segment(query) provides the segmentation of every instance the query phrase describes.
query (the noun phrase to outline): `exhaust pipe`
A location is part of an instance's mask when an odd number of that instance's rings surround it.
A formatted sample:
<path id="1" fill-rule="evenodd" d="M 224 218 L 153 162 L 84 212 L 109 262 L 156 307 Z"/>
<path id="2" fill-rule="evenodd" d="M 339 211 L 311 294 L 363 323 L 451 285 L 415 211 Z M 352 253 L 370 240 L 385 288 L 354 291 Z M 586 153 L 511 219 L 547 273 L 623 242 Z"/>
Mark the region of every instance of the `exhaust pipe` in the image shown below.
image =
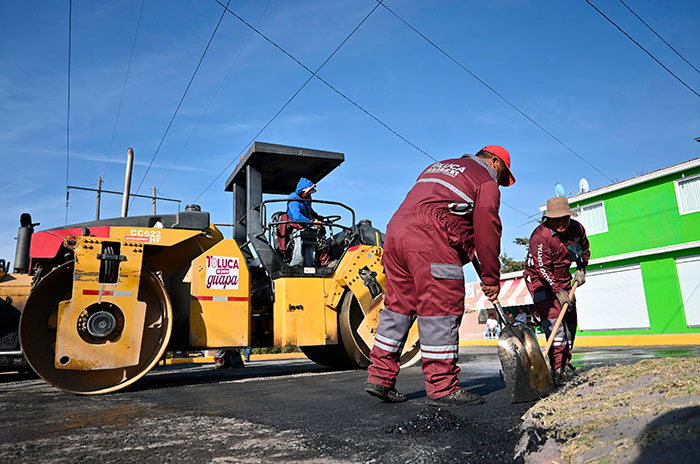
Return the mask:
<path id="1" fill-rule="evenodd" d="M 128 148 L 128 153 L 127 161 L 123 194 L 121 214 L 121 217 L 127 217 L 128 211 L 128 205 L 129 201 L 132 172 L 133 165 L 134 153 L 132 148 Z"/>
<path id="2" fill-rule="evenodd" d="M 28 213 L 23 213 L 20 217 L 20 228 L 18 229 L 16 251 L 14 265 L 14 272 L 19 273 L 28 273 L 30 264 L 30 250 L 31 240 L 34 229 L 40 223 L 32 223 L 31 215 Z"/>

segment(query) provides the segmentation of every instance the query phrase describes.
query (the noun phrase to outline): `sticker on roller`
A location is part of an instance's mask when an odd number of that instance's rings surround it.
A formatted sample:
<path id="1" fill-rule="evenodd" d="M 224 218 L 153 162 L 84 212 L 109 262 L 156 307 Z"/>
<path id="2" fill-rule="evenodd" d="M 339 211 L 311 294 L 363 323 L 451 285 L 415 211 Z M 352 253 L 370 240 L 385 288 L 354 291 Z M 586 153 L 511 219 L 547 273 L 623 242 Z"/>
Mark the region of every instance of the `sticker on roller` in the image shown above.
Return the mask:
<path id="1" fill-rule="evenodd" d="M 239 258 L 233 257 L 206 256 L 206 289 L 239 289 Z"/>
<path id="2" fill-rule="evenodd" d="M 159 230 L 137 229 L 131 229 L 129 233 L 131 233 L 123 238 L 128 241 L 133 241 L 147 243 L 152 243 L 156 244 L 161 242 L 161 235 L 163 233 Z"/>

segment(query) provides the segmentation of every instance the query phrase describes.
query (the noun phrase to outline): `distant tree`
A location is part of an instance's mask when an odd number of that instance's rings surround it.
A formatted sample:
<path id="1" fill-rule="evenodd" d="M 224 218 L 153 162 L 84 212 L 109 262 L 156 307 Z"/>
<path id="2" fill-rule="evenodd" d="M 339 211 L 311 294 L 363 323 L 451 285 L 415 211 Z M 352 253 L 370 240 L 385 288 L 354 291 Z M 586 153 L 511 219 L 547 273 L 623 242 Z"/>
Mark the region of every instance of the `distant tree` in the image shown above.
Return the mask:
<path id="1" fill-rule="evenodd" d="M 528 238 L 524 238 L 520 237 L 522 238 L 515 238 L 513 242 L 514 244 L 521 245 L 528 247 L 530 242 L 530 239 Z"/>
<path id="2" fill-rule="evenodd" d="M 525 266 L 525 260 L 521 261 L 515 260 L 511 258 L 504 252 L 500 257 L 501 264 L 501 268 L 500 273 L 506 273 L 524 270 Z"/>
<path id="3" fill-rule="evenodd" d="M 501 265 L 501 273 L 506 273 L 524 270 L 525 266 L 525 260 L 519 261 L 514 259 L 508 256 L 505 251 L 500 257 Z M 529 245 L 529 238 L 515 238 L 513 244 L 525 246 L 527 248 Z"/>

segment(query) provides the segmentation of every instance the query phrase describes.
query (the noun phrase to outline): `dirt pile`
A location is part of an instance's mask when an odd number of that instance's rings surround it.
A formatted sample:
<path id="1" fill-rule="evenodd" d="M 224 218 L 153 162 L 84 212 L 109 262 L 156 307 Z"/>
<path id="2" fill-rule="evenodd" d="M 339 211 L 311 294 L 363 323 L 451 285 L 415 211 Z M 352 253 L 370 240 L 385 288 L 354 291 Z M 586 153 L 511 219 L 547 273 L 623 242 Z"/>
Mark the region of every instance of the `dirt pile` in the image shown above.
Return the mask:
<path id="1" fill-rule="evenodd" d="M 396 424 L 385 428 L 384 432 L 390 434 L 405 434 L 409 435 L 422 434 L 436 432 L 446 432 L 466 427 L 465 419 L 460 418 L 451 413 L 447 410 L 442 408 L 426 408 L 418 413 L 415 417 L 408 420 L 400 424 Z"/>
<path id="2" fill-rule="evenodd" d="M 596 368 L 578 375 L 568 384 L 551 396 L 540 401 L 523 416 L 523 434 L 516 450 L 516 457 L 524 459 L 526 463 L 557 462 L 607 463 L 614 462 L 700 462 L 700 358 L 661 358 L 641 361 L 633 365 Z"/>

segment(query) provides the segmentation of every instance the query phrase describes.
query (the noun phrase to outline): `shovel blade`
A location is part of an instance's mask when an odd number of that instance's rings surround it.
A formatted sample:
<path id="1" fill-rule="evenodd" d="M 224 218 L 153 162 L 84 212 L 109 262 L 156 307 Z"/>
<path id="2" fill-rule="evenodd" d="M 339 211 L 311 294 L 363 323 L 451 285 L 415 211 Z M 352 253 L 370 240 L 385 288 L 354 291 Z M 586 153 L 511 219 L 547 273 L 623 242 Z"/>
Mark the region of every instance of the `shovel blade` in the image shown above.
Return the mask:
<path id="1" fill-rule="evenodd" d="M 540 399 L 555 391 L 555 387 L 549 367 L 543 355 L 542 350 L 534 333 L 529 327 L 523 325 L 514 328 L 514 330 L 521 330 L 523 339 L 530 363 L 530 373 L 529 378 L 530 384 L 533 390 L 538 393 Z"/>
<path id="2" fill-rule="evenodd" d="M 532 401 L 546 396 L 554 391 L 554 385 L 548 368 L 534 333 L 525 326 L 505 326 L 498 341 L 498 350 L 503 372 L 503 379 L 509 394 L 512 403 Z"/>

